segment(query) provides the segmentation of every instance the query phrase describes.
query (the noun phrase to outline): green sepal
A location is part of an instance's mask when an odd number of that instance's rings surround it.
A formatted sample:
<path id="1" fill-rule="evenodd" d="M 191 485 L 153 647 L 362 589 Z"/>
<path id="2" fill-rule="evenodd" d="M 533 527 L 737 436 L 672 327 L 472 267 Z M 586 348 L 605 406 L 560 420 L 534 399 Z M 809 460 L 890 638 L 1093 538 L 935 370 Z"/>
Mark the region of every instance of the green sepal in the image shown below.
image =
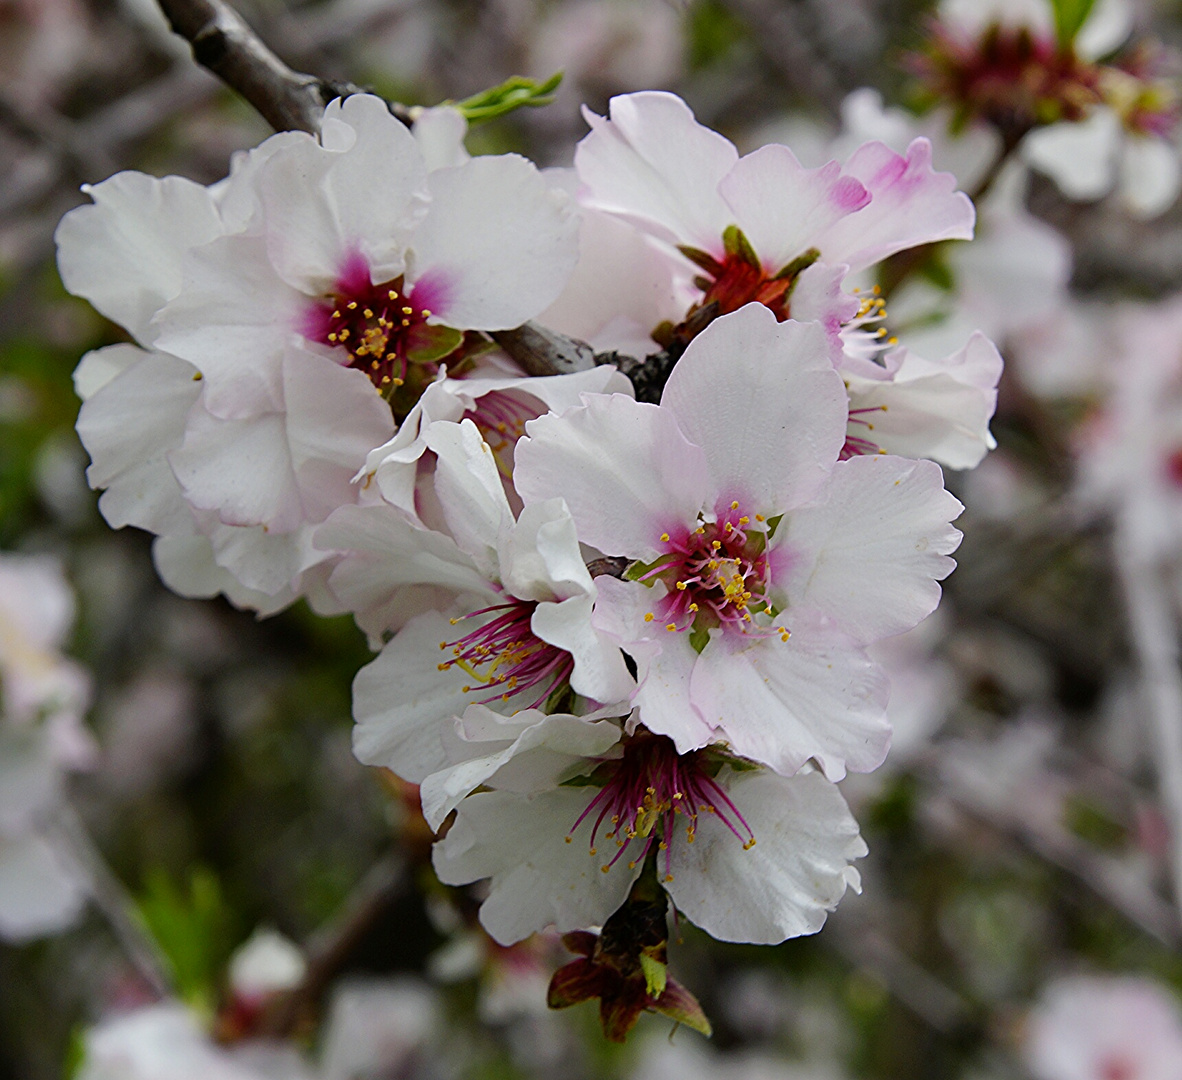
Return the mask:
<path id="1" fill-rule="evenodd" d="M 624 570 L 623 579 L 629 581 L 639 581 L 657 567 L 665 560 L 663 556 L 649 563 L 645 563 L 638 561 L 632 563 Z M 650 588 L 655 579 L 641 582 Z"/>
<path id="2" fill-rule="evenodd" d="M 464 332 L 445 326 L 420 323 L 408 329 L 406 337 L 406 356 L 409 363 L 420 364 L 437 362 L 457 349 L 464 340 Z"/>
<path id="3" fill-rule="evenodd" d="M 813 247 L 808 249 L 785 265 L 773 278 L 778 279 L 794 278 L 810 266 L 817 262 L 821 254 L 819 248 Z"/>
<path id="4" fill-rule="evenodd" d="M 784 515 L 780 514 L 767 519 L 766 525 L 767 525 L 766 535 L 769 539 L 774 536 L 775 532 L 782 520 Z"/>
<path id="5" fill-rule="evenodd" d="M 645 978 L 647 993 L 654 998 L 658 998 L 664 993 L 667 983 L 667 965 L 647 952 L 643 950 L 639 956 L 639 963 Z"/>
<path id="6" fill-rule="evenodd" d="M 1077 35 L 1091 13 L 1096 0 L 1052 0 L 1057 41 L 1062 49 L 1067 50 L 1071 47 Z"/>
<path id="7" fill-rule="evenodd" d="M 692 648 L 699 654 L 703 651 L 709 641 L 709 631 L 706 627 L 695 624 L 689 635 L 689 642 Z"/>
<path id="8" fill-rule="evenodd" d="M 762 265 L 757 255 L 746 236 L 738 226 L 732 224 L 725 228 L 723 234 L 724 250 L 728 256 L 740 258 L 756 269 L 761 269 Z"/>
<path id="9" fill-rule="evenodd" d="M 703 250 L 687 245 L 679 245 L 677 249 L 680 253 L 701 269 L 713 277 L 717 276 L 723 271 L 723 267 L 708 253 Z"/>
<path id="10" fill-rule="evenodd" d="M 665 990 L 652 1006 L 659 1013 L 708 1037 L 712 1036 L 712 1027 L 695 996 L 674 980 L 670 979 Z"/>
<path id="11" fill-rule="evenodd" d="M 563 80 L 563 74 L 560 70 L 542 82 L 522 76 L 513 76 L 497 86 L 489 88 L 459 102 L 450 103 L 471 123 L 479 123 L 500 117 L 523 107 L 538 107 L 551 104 L 554 99 L 554 92 Z"/>

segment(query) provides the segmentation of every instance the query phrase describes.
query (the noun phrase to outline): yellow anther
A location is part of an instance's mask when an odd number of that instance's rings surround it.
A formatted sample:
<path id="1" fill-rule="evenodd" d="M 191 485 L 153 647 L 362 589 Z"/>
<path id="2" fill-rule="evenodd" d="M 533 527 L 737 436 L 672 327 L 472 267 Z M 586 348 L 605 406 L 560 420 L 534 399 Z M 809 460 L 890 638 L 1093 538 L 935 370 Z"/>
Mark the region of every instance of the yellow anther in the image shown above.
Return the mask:
<path id="1" fill-rule="evenodd" d="M 752 837 L 742 845 L 744 850 L 749 850 L 756 845 L 756 839 Z"/>
<path id="2" fill-rule="evenodd" d="M 363 313 L 364 317 L 368 319 L 373 318 L 374 313 L 373 313 L 372 309 L 368 308 L 363 309 Z"/>
<path id="3" fill-rule="evenodd" d="M 593 846 L 589 850 L 589 855 L 593 856 L 597 855 L 597 848 Z"/>
<path id="4" fill-rule="evenodd" d="M 405 328 L 409 326 L 409 320 L 405 318 L 401 320 L 401 326 Z"/>
<path id="5" fill-rule="evenodd" d="M 661 542 L 670 542 L 670 534 L 666 533 L 662 533 L 660 538 Z"/>
<path id="6" fill-rule="evenodd" d="M 568 834 L 565 838 L 565 843 L 569 844 L 573 842 L 573 837 L 569 835 Z"/>
<path id="7" fill-rule="evenodd" d="M 604 874 L 608 873 L 611 867 L 607 864 L 603 864 L 600 869 Z"/>
<path id="8" fill-rule="evenodd" d="M 672 873 L 667 873 L 664 878 L 664 881 L 667 883 L 671 882 L 675 879 Z"/>
<path id="9" fill-rule="evenodd" d="M 413 308 L 410 306 L 403 306 L 401 310 L 403 315 L 409 315 L 413 314 Z"/>
<path id="10" fill-rule="evenodd" d="M 421 315 L 425 318 L 431 317 L 432 313 L 429 309 L 423 308 L 421 311 Z"/>
<path id="11" fill-rule="evenodd" d="M 688 582 L 683 581 L 676 582 L 676 589 L 683 591 L 687 588 Z"/>
<path id="12" fill-rule="evenodd" d="M 331 333 L 327 336 L 329 341 L 336 342 L 338 335 L 335 333 Z"/>
<path id="13" fill-rule="evenodd" d="M 341 317 L 341 314 L 339 310 L 334 309 L 331 317 L 334 319 L 337 319 Z"/>
<path id="14" fill-rule="evenodd" d="M 700 609 L 697 603 L 691 603 L 688 609 L 691 613 L 696 612 Z"/>
<path id="15" fill-rule="evenodd" d="M 765 521 L 765 519 L 763 515 L 759 514 L 756 515 L 756 520 L 761 523 Z"/>
<path id="16" fill-rule="evenodd" d="M 645 614 L 644 619 L 645 622 L 651 622 L 655 619 L 654 613 L 650 612 Z"/>
<path id="17" fill-rule="evenodd" d="M 347 305 L 348 310 L 355 310 L 358 306 L 356 301 L 350 301 Z"/>
<path id="18" fill-rule="evenodd" d="M 738 501 L 732 501 L 730 508 L 734 510 L 739 508 L 739 504 Z"/>
<path id="19" fill-rule="evenodd" d="M 665 629 L 670 632 L 677 630 L 676 624 L 671 622 L 666 625 Z"/>
<path id="20" fill-rule="evenodd" d="M 743 526 L 749 524 L 750 520 L 748 516 L 743 516 L 738 519 L 738 525 Z"/>

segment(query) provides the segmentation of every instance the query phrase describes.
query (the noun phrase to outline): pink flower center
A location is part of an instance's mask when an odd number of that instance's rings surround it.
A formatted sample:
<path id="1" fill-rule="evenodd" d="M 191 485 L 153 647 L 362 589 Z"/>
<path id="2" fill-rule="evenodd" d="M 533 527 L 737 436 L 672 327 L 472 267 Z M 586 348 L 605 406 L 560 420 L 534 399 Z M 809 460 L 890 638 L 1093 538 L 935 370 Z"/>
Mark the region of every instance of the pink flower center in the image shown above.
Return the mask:
<path id="1" fill-rule="evenodd" d="M 1098 1080 L 1135 1080 L 1138 1070 L 1134 1063 L 1126 1057 L 1120 1056 L 1113 1056 L 1105 1059 L 1100 1065 L 1098 1072 Z"/>
<path id="2" fill-rule="evenodd" d="M 515 443 L 524 435 L 525 424 L 541 415 L 544 410 L 509 392 L 494 391 L 480 397 L 466 415 L 473 420 L 493 454 L 499 470 L 506 479 L 512 479 Z"/>
<path id="3" fill-rule="evenodd" d="M 513 600 L 478 610 L 460 619 L 450 619 L 452 625 L 489 615 L 493 616 L 459 639 L 440 643 L 441 650 L 451 649 L 452 657 L 437 665 L 440 671 L 459 666 L 481 686 L 463 686 L 463 693 L 492 691 L 485 696 L 475 699 L 475 703 L 487 704 L 497 700 L 507 701 L 514 696 L 537 690 L 537 698 L 520 708 L 538 708 L 555 691 L 567 682 L 573 667 L 573 658 L 569 653 L 538 638 L 531 629 L 531 619 L 537 604 L 532 601 Z"/>
<path id="4" fill-rule="evenodd" d="M 692 629 L 701 632 L 720 627 L 727 631 L 764 636 L 776 633 L 785 641 L 789 635 L 785 628 L 757 625 L 752 616 L 758 612 L 773 613 L 769 593 L 769 570 L 766 554 L 768 531 L 764 517 L 756 513 L 754 526 L 749 515 L 742 513 L 739 502 L 734 500 L 713 522 L 701 523 L 696 530 L 662 534 L 660 540 L 665 552 L 636 579 L 645 582 L 663 581 L 667 593 L 644 618 L 648 622 L 659 621 L 670 633 Z"/>
<path id="5" fill-rule="evenodd" d="M 582 823 L 596 813 L 589 840 L 589 854 L 597 857 L 600 828 L 609 825 L 602 838 L 615 844 L 614 856 L 600 868 L 605 873 L 627 855 L 629 869 L 634 869 L 656 845 L 665 858 L 665 881 L 672 881 L 669 848 L 680 826 L 684 824 L 686 843 L 694 844 L 700 815 L 710 814 L 721 820 L 747 850 L 755 845 L 754 834 L 738 809 L 715 779 L 720 760 L 703 750 L 679 756 L 671 740 L 642 731 L 625 743 L 623 757 L 600 766 L 606 782 L 572 826 L 565 842 L 571 843 Z"/>
<path id="6" fill-rule="evenodd" d="M 1182 448 L 1176 449 L 1166 457 L 1164 465 L 1166 477 L 1174 486 L 1182 488 Z"/>

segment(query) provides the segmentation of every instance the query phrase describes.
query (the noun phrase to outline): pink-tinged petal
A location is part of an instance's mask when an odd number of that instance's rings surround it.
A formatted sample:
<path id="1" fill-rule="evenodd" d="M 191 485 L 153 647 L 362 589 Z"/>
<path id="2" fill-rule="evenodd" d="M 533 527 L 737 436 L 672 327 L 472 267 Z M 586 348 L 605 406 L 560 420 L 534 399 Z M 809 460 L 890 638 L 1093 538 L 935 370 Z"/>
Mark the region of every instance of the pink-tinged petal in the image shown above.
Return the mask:
<path id="1" fill-rule="evenodd" d="M 697 122 L 688 106 L 677 96 L 666 92 L 648 91 L 611 98 L 608 119 L 584 110 L 584 117 L 593 130 L 576 147 L 575 165 L 585 190 L 584 202 L 592 208 L 620 215 L 671 244 L 688 244 L 721 256 L 723 230 L 731 223 L 729 210 L 717 187 L 739 158 L 734 146 L 722 136 Z"/>
<path id="2" fill-rule="evenodd" d="M 434 847 L 433 862 L 440 880 L 446 884 L 463 884 L 491 877 L 489 894 L 479 913 L 482 924 L 499 944 L 509 945 L 552 924 L 561 932 L 601 925 L 622 904 L 642 867 L 631 869 L 623 859 L 605 874 L 600 868 L 606 861 L 602 855 L 592 856 L 584 839 L 566 843 L 566 836 L 590 800 L 589 788 L 562 788 L 528 797 L 497 791 L 469 796 L 459 807 L 456 820 L 446 837 Z"/>
<path id="3" fill-rule="evenodd" d="M 198 408 L 189 419 L 181 447 L 171 452 L 168 459 L 190 505 L 216 513 L 222 523 L 237 526 L 263 525 L 275 532 L 292 532 L 303 520 L 301 501 L 288 447 L 283 413 L 269 413 L 247 420 L 221 420 Z"/>
<path id="4" fill-rule="evenodd" d="M 405 126 L 394 118 L 381 100 L 369 95 L 355 95 L 330 106 L 325 115 L 332 131 L 343 135 L 342 124 L 356 133 L 350 145 L 328 150 L 311 139 L 282 148 L 259 171 L 258 188 L 268 254 L 276 273 L 290 286 L 308 295 L 321 295 L 334 283 L 346 252 L 359 251 L 369 265 L 374 282 L 389 280 L 403 271 L 401 253 L 415 221 L 424 208 L 426 169 L 414 140 Z"/>
<path id="5" fill-rule="evenodd" d="M 992 343 L 979 332 L 958 352 L 939 363 L 925 360 L 903 347 L 892 351 L 884 368 L 866 363 L 844 373 L 848 387 L 851 411 L 850 435 L 868 440 L 892 455 L 931 459 L 954 469 L 974 468 L 995 444 L 988 427 L 996 405 L 997 385 L 1004 362 Z M 870 373 L 874 378 L 861 377 L 853 371 Z"/>
<path id="6" fill-rule="evenodd" d="M 107 488 L 99 502 L 101 512 L 113 529 L 132 525 L 162 534 L 191 529 L 192 516 L 166 458 L 181 443 L 188 415 L 202 393 L 192 366 L 173 357 L 135 350 L 139 358 L 98 391 L 83 406 L 76 425 L 80 438 L 93 460 L 86 474 L 92 488 Z M 111 346 L 115 350 L 133 350 L 132 345 Z"/>
<path id="7" fill-rule="evenodd" d="M 661 409 L 672 413 L 689 441 L 701 447 L 708 463 L 709 487 L 705 494 L 712 510 L 715 498 L 738 499 L 746 513 L 778 513 L 809 498 L 823 484 L 844 443 L 848 404 L 844 386 L 832 363 L 830 343 L 819 323 L 780 322 L 764 305 L 752 304 L 716 320 L 694 339 L 674 369 L 662 395 Z"/>
<path id="8" fill-rule="evenodd" d="M 340 556 L 329 580 L 330 589 L 347 611 L 353 612 L 359 626 L 379 648 L 384 633 L 401 628 L 410 618 L 424 610 L 445 607 L 456 595 L 469 594 L 480 599 L 472 607 L 497 602 L 489 582 L 448 535 L 412 525 L 397 508 L 380 503 L 366 506 L 342 506 L 313 534 L 316 547 Z"/>
<path id="9" fill-rule="evenodd" d="M 831 619 L 853 641 L 864 644 L 908 630 L 936 608 L 941 592 L 938 582 L 956 567 L 949 555 L 957 548 L 962 535 L 950 524 L 964 508 L 944 487 L 941 470 L 936 463 L 875 454 L 837 464 L 830 482 L 814 505 L 794 511 L 783 520 L 776 547 L 788 555 L 785 575 L 774 583 L 788 598 L 787 618 L 790 628 L 795 617 Z"/>
<path id="10" fill-rule="evenodd" d="M 513 328 L 537 315 L 558 297 L 576 264 L 578 221 L 566 194 L 549 186 L 530 161 L 515 155 L 477 157 L 460 166 L 434 171 L 429 178 L 431 205 L 411 241 L 407 278 L 415 283 L 412 302 L 433 312 L 431 321 L 459 328 L 493 330 Z"/>
<path id="11" fill-rule="evenodd" d="M 843 218 L 865 207 L 870 201 L 871 195 L 856 178 L 843 174 L 841 167 L 835 160 L 817 169 L 805 169 L 787 146 L 768 144 L 741 158 L 718 186 L 733 213 L 733 220 L 743 231 L 762 263 L 765 273 L 774 274 L 815 244 L 816 239 Z"/>
<path id="12" fill-rule="evenodd" d="M 735 774 L 725 769 L 718 779 L 756 838 L 753 846 L 746 848 L 717 815 L 700 815 L 693 845 L 676 840 L 671 851 L 672 880 L 664 885 L 679 910 L 717 940 L 769 944 L 818 931 L 851 884 L 858 889 L 858 875 L 850 864 L 868 850 L 838 788 L 812 769 L 787 778 L 765 771 Z"/>
<path id="13" fill-rule="evenodd" d="M 205 405 L 215 415 L 227 419 L 241 419 L 282 407 L 282 359 L 285 349 L 298 332 L 308 299 L 279 280 L 270 264 L 262 238 L 257 236 L 225 236 L 190 253 L 184 261 L 184 289 L 153 320 L 157 347 L 191 362 L 205 376 Z"/>
<path id="14" fill-rule="evenodd" d="M 703 504 L 706 469 L 706 455 L 683 436 L 671 411 L 615 394 L 608 396 L 586 396 L 586 405 L 557 416 L 550 413 L 526 424 L 527 435 L 516 443 L 514 481 L 518 492 L 526 502 L 564 498 L 583 541 L 608 554 L 647 560 L 656 557 L 661 534 L 679 525 L 693 528 Z"/>
<path id="15" fill-rule="evenodd" d="M 592 598 L 595 589 L 581 551 L 574 523 L 562 499 L 551 499 L 525 505 L 512 529 L 502 534 L 499 551 L 502 584 L 516 597 L 543 601 L 561 600 L 572 597 Z"/>
<path id="16" fill-rule="evenodd" d="M 844 264 L 833 265 L 818 262 L 807 268 L 798 276 L 790 295 L 790 309 L 792 318 L 799 322 L 819 321 L 835 346 L 835 355 L 841 351 L 840 334 L 842 326 L 856 316 L 860 306 L 859 298 L 843 290 L 842 284 L 850 269 Z"/>
<path id="17" fill-rule="evenodd" d="M 748 643 L 730 635 L 714 636 L 700 655 L 692 676 L 691 695 L 695 707 L 737 754 L 767 765 L 784 775 L 794 775 L 810 758 L 815 760 L 830 780 L 840 780 L 848 769 L 868 773 L 883 762 L 889 745 L 890 728 L 885 715 L 890 683 L 880 668 L 838 635 L 799 623 L 787 643 L 776 636 Z"/>
<path id="18" fill-rule="evenodd" d="M 847 263 L 856 273 L 896 252 L 921 244 L 950 239 L 972 239 L 975 211 L 968 197 L 958 190 L 955 176 L 934 171 L 931 164 L 931 145 L 925 137 L 912 141 L 904 157 L 880 142 L 867 143 L 854 153 L 844 167 L 844 174 L 858 179 L 872 195 L 870 205 L 838 221 L 813 241 L 828 263 Z"/>
<path id="19" fill-rule="evenodd" d="M 209 537 L 216 563 L 229 572 L 240 586 L 272 596 L 291 591 L 301 596 L 308 571 L 323 564 L 329 556 L 312 546 L 312 527 L 302 526 L 291 532 L 268 531 L 264 526 L 234 526 L 222 524 L 212 515 L 206 515 L 210 519 L 202 526 Z M 332 608 L 331 613 L 340 615 L 339 609 Z"/>
<path id="20" fill-rule="evenodd" d="M 221 219 L 207 189 L 176 175 L 160 179 L 136 172 L 120 172 L 98 185 L 83 187 L 95 204 L 78 207 L 64 216 L 56 231 L 59 270 L 67 290 L 90 301 L 99 312 L 125 327 L 141 343 L 150 344 L 154 336 L 148 324 L 155 313 L 182 290 L 181 260 L 186 252 L 215 238 L 222 231 Z"/>

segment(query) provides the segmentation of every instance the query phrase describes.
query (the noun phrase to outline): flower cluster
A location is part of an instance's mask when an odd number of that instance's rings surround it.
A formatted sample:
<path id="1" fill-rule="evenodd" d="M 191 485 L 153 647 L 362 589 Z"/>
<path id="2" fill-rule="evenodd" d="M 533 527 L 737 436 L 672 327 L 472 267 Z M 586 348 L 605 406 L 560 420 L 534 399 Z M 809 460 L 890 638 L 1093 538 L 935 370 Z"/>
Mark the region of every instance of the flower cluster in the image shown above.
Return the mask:
<path id="1" fill-rule="evenodd" d="M 328 106 L 320 136 L 278 134 L 235 162 L 227 179 L 211 187 L 122 173 L 90 190 L 95 203 L 69 213 L 57 232 L 62 279 L 136 339 L 86 356 L 75 378 L 84 403 L 78 424 L 107 521 L 152 530 L 160 575 L 183 595 L 217 594 L 266 615 L 303 596 L 322 612 L 351 611 L 380 654 L 354 682 L 355 755 L 418 786 L 427 823 L 446 832 L 433 851 L 439 879 L 455 886 L 490 878 L 480 920 L 502 945 L 552 925 L 563 933 L 630 924 L 619 912 L 666 902 L 720 940 L 772 943 L 817 930 L 858 874 L 851 864 L 867 851 L 836 784 L 848 771 L 873 771 L 887 755 L 887 680 L 866 647 L 912 628 L 935 609 L 960 536 L 939 465 L 973 467 L 987 451 L 1001 358 L 981 334 L 945 360 L 923 360 L 887 334 L 883 297 L 853 282 L 907 248 L 972 236 L 974 208 L 918 137 L 901 154 L 876 141 L 814 169 L 779 144 L 743 156 L 670 93 L 619 96 L 578 147 L 574 175 L 542 173 L 516 155 L 469 158 L 457 112 L 428 110 L 410 131 L 375 98 L 359 94 Z M 613 934 L 611 949 L 577 937 L 587 978 L 564 975 L 558 1005 L 594 993 L 621 1034 L 643 1007 L 696 1016 L 664 974 L 663 947 Z M 654 356 L 544 377 L 527 377 L 491 338 L 534 318 L 553 329 Z"/>

